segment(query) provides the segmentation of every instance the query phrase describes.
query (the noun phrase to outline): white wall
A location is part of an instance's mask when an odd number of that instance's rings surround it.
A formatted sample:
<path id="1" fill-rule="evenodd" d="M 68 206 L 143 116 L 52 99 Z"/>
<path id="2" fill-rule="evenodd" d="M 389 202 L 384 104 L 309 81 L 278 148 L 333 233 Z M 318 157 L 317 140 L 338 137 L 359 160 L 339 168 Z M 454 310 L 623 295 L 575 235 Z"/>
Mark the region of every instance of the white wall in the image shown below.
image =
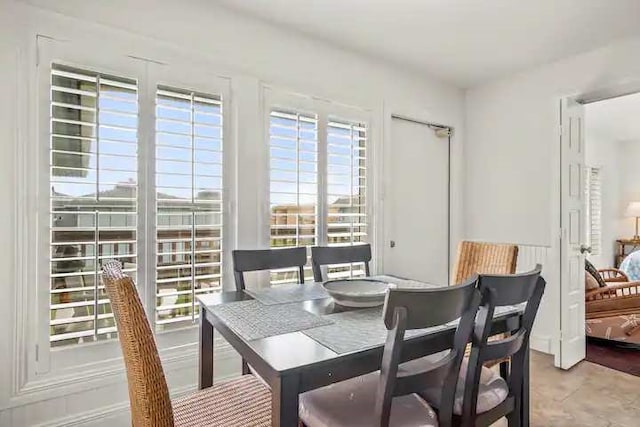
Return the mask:
<path id="1" fill-rule="evenodd" d="M 559 101 L 561 97 L 590 92 L 595 90 L 640 80 L 640 37 L 618 42 L 609 46 L 477 87 L 468 91 L 466 97 L 465 188 L 465 232 L 469 238 L 545 246 L 549 247 L 551 262 L 544 267 L 548 285 L 534 335 L 538 343 L 547 340 L 551 352 L 557 352 L 559 336 L 559 279 L 557 250 L 559 225 Z"/>
<path id="2" fill-rule="evenodd" d="M 620 176 L 619 181 L 619 192 L 620 196 L 616 231 L 618 238 L 632 238 L 635 234 L 635 218 L 628 218 L 624 217 L 624 212 L 629 202 L 636 201 L 640 201 L 640 140 L 635 140 L 631 141 L 620 141 L 617 145 L 617 150 L 619 154 L 619 172 Z"/>
<path id="3" fill-rule="evenodd" d="M 387 142 L 385 128 L 392 112 L 446 124 L 457 128 L 452 143 L 452 228 L 454 245 L 462 234 L 463 173 L 462 150 L 464 100 L 462 91 L 427 77 L 411 73 L 218 8 L 205 1 L 180 2 L 165 0 L 151 0 L 98 2 L 82 0 L 56 1 L 35 0 L 27 2 L 0 0 L 0 92 L 5 102 L 0 103 L 0 142 L 3 154 L 0 158 L 0 198 L 6 201 L 26 200 L 26 206 L 31 206 L 36 194 L 17 194 L 18 177 L 30 173 L 19 169 L 17 160 L 24 145 L 32 144 L 36 99 L 35 90 L 36 34 L 98 51 L 103 49 L 171 64 L 187 62 L 231 79 L 235 145 L 238 163 L 236 220 L 238 224 L 237 246 L 252 246 L 264 238 L 267 210 L 263 201 L 266 176 L 266 150 L 263 144 L 261 99 L 263 86 L 268 85 L 368 109 L 373 113 L 372 138 L 380 153 Z M 6 203 L 0 211 L 0 271 L 4 272 L 3 297 L 0 301 L 0 324 L 3 339 L 0 357 L 0 426 L 97 424 L 126 425 L 126 385 L 121 364 L 110 370 L 94 370 L 86 374 L 81 368 L 68 375 L 51 374 L 25 381 L 23 375 L 34 362 L 34 351 L 29 342 L 37 317 L 29 313 L 36 303 L 23 297 L 34 284 L 23 281 L 24 272 L 34 264 L 18 250 L 26 227 L 32 227 L 33 212 L 13 209 L 13 203 Z M 196 360 L 187 350 L 186 356 L 164 361 L 173 391 L 187 391 L 194 385 Z M 382 204 L 382 181 L 374 183 L 376 198 Z M 237 363 L 228 353 L 224 361 Z"/>
<path id="4" fill-rule="evenodd" d="M 619 141 L 614 132 L 607 132 L 588 128 L 589 121 L 597 112 L 591 112 L 587 104 L 585 118 L 587 123 L 586 144 L 586 162 L 588 166 L 599 167 L 601 171 L 602 215 L 602 254 L 589 256 L 590 261 L 598 268 L 606 268 L 615 267 L 615 256 L 617 252 L 615 241 L 622 238 L 632 238 L 635 233 L 635 219 L 624 217 L 625 209 L 630 201 L 640 201 L 640 169 L 638 165 L 640 161 L 640 141 L 633 140 L 627 141 Z"/>

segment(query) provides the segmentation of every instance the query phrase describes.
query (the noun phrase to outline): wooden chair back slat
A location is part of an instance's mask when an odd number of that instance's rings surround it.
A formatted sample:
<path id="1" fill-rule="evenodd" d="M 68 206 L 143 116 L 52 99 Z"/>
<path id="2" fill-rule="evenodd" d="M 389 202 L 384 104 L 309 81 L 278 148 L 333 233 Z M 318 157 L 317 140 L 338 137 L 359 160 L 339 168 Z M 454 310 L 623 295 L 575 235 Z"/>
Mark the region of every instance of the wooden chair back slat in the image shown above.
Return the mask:
<path id="1" fill-rule="evenodd" d="M 541 265 L 538 265 L 534 270 L 524 273 L 503 275 L 497 274 L 479 274 L 479 286 L 481 293 L 488 295 L 487 291 L 492 290 L 493 305 L 497 307 L 502 306 L 516 305 L 530 301 L 534 293 L 536 284 L 540 276 Z"/>
<path id="2" fill-rule="evenodd" d="M 420 309 L 413 309 L 407 310 L 406 329 L 420 329 L 445 324 L 461 317 L 467 308 L 469 296 L 473 290 L 468 284 L 476 282 L 477 276 L 475 276 L 468 281 L 467 286 L 427 289 L 405 289 L 391 288 L 386 297 L 383 311 L 385 325 L 388 329 L 392 328 L 396 307 L 416 307 L 416 301 L 420 301 Z"/>
<path id="3" fill-rule="evenodd" d="M 500 339 L 498 340 L 488 341 L 483 356 L 487 361 L 498 360 L 510 356 L 516 353 L 522 346 L 526 333 L 525 329 L 520 329 L 516 333 Z"/>
<path id="4" fill-rule="evenodd" d="M 232 253 L 235 283 L 238 291 L 245 289 L 244 273 L 246 272 L 267 270 L 294 267 L 298 267 L 298 283 L 304 283 L 304 266 L 307 262 L 307 252 L 305 247 L 296 247 L 292 248 L 255 250 L 234 250 Z"/>
<path id="5" fill-rule="evenodd" d="M 361 245 L 330 247 L 325 247 L 317 246 L 311 248 L 312 258 L 312 265 L 315 282 L 321 282 L 324 280 L 322 274 L 322 266 L 333 264 L 364 262 L 366 276 L 370 276 L 369 263 L 372 259 L 371 244 L 361 244 Z"/>

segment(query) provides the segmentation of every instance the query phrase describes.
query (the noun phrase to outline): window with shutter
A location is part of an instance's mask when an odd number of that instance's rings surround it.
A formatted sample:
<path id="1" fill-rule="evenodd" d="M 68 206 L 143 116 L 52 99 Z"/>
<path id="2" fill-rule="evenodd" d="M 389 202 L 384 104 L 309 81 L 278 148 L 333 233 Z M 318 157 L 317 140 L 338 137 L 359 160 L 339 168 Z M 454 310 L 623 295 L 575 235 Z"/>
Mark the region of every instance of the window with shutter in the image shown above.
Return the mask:
<path id="1" fill-rule="evenodd" d="M 270 231 L 271 247 L 315 246 L 342 246 L 362 244 L 368 241 L 367 190 L 367 126 L 364 122 L 341 119 L 337 116 L 320 114 L 322 107 L 318 107 L 319 114 L 301 113 L 295 110 L 275 109 L 270 112 L 269 140 L 270 152 Z M 329 278 L 359 277 L 365 274 L 363 263 L 328 265 L 327 272 Z M 271 272 L 271 284 L 291 283 L 297 280 L 295 268 Z M 311 278 L 311 271 L 307 271 L 306 277 Z"/>
<path id="2" fill-rule="evenodd" d="M 138 269 L 149 277 L 148 283 L 138 283 L 142 296 L 150 294 L 156 296 L 145 300 L 149 313 L 155 312 L 156 329 L 160 331 L 192 324 L 198 313 L 195 309 L 197 294 L 221 290 L 222 277 L 223 195 L 222 96 L 158 85 L 155 95 L 155 125 L 155 179 L 138 181 L 138 151 L 139 115 L 154 116 L 154 110 L 139 111 L 138 81 L 54 64 L 50 73 L 50 251 L 50 341 L 52 346 L 86 343 L 115 337 L 117 333 L 108 298 L 101 282 L 101 263 L 107 259 L 119 259 L 127 272 L 135 281 Z M 139 265 L 138 244 L 145 241 L 145 251 L 155 257 L 155 265 Z M 155 200 L 155 204 L 140 210 L 139 198 Z M 140 240 L 138 233 L 148 236 Z"/>
<path id="3" fill-rule="evenodd" d="M 328 121 L 327 130 L 327 216 L 327 242 L 329 246 L 341 246 L 359 244 L 367 242 L 367 221 L 366 198 L 367 181 L 366 154 L 367 137 L 365 125 L 336 119 Z M 328 278 L 358 277 L 365 275 L 363 263 L 328 265 Z"/>
<path id="4" fill-rule="evenodd" d="M 318 185 L 318 116 L 277 110 L 270 113 L 269 137 L 270 153 L 270 246 L 275 248 L 317 245 Z M 298 280 L 296 268 L 271 271 L 271 284 L 294 283 Z M 305 269 L 305 277 L 312 277 L 311 269 Z"/>
<path id="5" fill-rule="evenodd" d="M 221 289 L 222 263 L 223 188 L 222 105 L 221 97 L 168 87 L 159 87 L 156 93 L 156 198 L 157 214 L 156 299 L 156 323 L 160 329 L 183 325 L 197 318 L 196 295 Z"/>
<path id="6" fill-rule="evenodd" d="M 95 341 L 112 337 L 116 331 L 114 319 L 101 279 L 101 262 L 107 258 L 116 258 L 122 262 L 127 273 L 135 278 L 137 261 L 137 152 L 138 104 L 137 81 L 85 71 L 53 64 L 50 76 L 50 217 L 50 341 L 53 346 Z"/>
<path id="7" fill-rule="evenodd" d="M 601 254 L 602 250 L 602 237 L 601 233 L 602 227 L 602 206 L 601 183 L 601 172 L 600 168 L 594 167 L 587 167 L 586 189 L 587 195 L 587 215 L 589 228 L 588 229 L 588 241 L 591 248 L 591 255 L 596 256 Z"/>

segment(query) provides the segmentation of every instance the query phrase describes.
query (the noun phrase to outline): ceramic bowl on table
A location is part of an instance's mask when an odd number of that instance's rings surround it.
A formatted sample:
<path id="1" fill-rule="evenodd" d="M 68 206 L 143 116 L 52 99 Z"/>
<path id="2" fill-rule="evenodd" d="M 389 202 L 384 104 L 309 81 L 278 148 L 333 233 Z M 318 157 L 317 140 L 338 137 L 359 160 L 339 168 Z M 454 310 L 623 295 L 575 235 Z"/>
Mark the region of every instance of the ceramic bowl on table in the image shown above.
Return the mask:
<path id="1" fill-rule="evenodd" d="M 348 307 L 375 307 L 383 304 L 389 284 L 383 281 L 372 279 L 362 278 L 364 279 L 347 279 L 331 280 L 323 283 L 324 288 L 334 300 L 337 304 Z"/>

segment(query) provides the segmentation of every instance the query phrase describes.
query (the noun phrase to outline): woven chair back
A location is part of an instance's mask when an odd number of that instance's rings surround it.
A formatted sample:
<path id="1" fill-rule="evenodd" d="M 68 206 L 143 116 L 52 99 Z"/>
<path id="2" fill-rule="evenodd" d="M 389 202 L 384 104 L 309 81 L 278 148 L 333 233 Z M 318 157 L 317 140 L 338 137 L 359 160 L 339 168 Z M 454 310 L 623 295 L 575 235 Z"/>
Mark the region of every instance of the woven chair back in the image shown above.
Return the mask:
<path id="1" fill-rule="evenodd" d="M 135 286 L 133 280 L 122 272 L 120 262 L 111 259 L 103 265 L 103 280 L 115 318 L 127 373 L 132 423 L 133 427 L 174 427 L 172 408 L 168 389 L 154 337 Z"/>
<path id="2" fill-rule="evenodd" d="M 475 274 L 497 274 L 501 275 L 514 274 L 516 270 L 517 259 L 518 255 L 518 249 L 517 245 L 480 242 L 463 241 L 459 244 L 453 284 L 460 284 Z"/>

